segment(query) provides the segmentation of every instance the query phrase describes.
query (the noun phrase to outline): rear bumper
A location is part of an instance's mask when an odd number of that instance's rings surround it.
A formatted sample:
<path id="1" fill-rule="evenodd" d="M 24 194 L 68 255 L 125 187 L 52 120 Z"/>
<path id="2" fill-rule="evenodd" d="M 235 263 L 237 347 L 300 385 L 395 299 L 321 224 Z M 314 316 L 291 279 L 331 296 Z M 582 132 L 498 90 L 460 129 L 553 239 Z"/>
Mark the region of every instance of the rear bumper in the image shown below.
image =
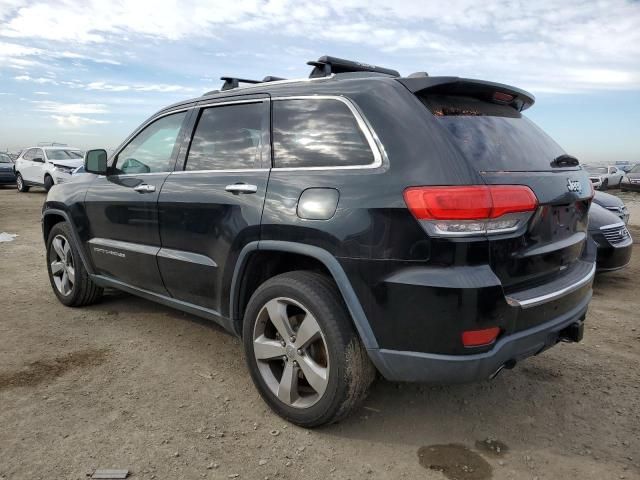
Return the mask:
<path id="1" fill-rule="evenodd" d="M 490 351 L 482 353 L 466 355 L 452 355 L 381 349 L 368 350 L 370 357 L 382 375 L 388 380 L 395 381 L 416 382 L 442 384 L 465 383 L 491 378 L 505 366 L 510 368 L 521 360 L 538 354 L 564 340 L 569 328 L 576 327 L 581 329 L 592 293 L 590 288 L 587 293 L 575 307 L 555 319 L 525 330 L 517 332 L 499 339 Z M 579 337 L 572 340 L 578 341 Z"/>

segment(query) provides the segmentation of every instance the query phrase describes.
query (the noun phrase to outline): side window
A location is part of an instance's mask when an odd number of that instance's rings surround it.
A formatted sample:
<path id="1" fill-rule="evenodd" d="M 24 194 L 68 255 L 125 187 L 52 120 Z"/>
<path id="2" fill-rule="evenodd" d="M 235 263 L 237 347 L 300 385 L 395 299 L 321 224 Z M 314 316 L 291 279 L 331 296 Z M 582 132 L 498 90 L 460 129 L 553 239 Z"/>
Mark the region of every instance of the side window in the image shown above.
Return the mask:
<path id="1" fill-rule="evenodd" d="M 34 157 L 34 153 L 35 149 L 28 149 L 24 154 L 22 158 L 25 160 L 32 160 Z"/>
<path id="2" fill-rule="evenodd" d="M 374 155 L 366 138 L 349 107 L 339 100 L 331 99 L 291 99 L 273 101 L 273 129 L 274 167 L 286 168 L 297 167 L 323 167 L 368 165 L 374 162 Z"/>
<path id="3" fill-rule="evenodd" d="M 264 102 L 228 105 L 203 109 L 193 135 L 186 162 L 185 170 L 190 171 L 205 170 L 248 169 L 260 167 L 263 125 L 266 119 Z"/>
<path id="4" fill-rule="evenodd" d="M 118 154 L 115 165 L 117 174 L 132 174 L 162 172 L 171 171 L 170 164 L 176 151 L 179 147 L 178 136 L 187 112 L 181 112 L 163 117 L 150 124 L 134 137 L 132 141 Z"/>

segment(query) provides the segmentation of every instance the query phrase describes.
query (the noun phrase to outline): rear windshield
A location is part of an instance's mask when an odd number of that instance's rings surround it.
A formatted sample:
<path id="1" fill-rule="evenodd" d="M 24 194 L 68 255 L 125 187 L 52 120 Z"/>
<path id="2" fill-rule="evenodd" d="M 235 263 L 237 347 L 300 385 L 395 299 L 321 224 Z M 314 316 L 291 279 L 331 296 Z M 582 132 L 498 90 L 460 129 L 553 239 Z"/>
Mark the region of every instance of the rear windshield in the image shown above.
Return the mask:
<path id="1" fill-rule="evenodd" d="M 560 146 L 531 121 L 510 106 L 497 104 L 468 97 L 441 95 L 425 95 L 420 97 L 422 101 L 448 131 L 459 149 L 478 171 L 539 171 L 552 170 L 551 162 L 565 153 Z"/>
<path id="2" fill-rule="evenodd" d="M 54 150 L 47 150 L 47 155 L 48 159 L 53 160 L 67 160 L 82 159 L 83 155 L 82 151 L 76 150 L 72 150 L 56 149 Z"/>

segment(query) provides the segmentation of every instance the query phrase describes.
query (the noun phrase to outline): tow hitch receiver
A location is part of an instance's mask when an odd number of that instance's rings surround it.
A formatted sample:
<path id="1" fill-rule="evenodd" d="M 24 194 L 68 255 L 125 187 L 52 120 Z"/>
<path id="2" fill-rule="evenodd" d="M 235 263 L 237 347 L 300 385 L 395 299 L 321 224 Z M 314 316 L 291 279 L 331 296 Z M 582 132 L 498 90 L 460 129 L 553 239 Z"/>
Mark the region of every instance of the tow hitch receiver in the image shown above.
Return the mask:
<path id="1" fill-rule="evenodd" d="M 584 329 L 584 321 L 578 321 L 568 326 L 559 332 L 559 341 L 566 342 L 579 342 L 583 339 Z"/>

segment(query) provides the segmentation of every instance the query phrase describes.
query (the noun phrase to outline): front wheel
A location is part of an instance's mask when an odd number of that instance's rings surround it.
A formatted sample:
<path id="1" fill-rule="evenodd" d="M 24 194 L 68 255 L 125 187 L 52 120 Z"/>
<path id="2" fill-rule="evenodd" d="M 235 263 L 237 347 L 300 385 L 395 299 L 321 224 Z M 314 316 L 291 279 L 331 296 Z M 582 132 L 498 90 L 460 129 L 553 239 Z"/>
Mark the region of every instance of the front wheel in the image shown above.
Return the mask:
<path id="1" fill-rule="evenodd" d="M 601 189 L 602 190 L 607 190 L 608 188 L 608 179 L 606 179 L 602 182 Z"/>
<path id="2" fill-rule="evenodd" d="M 48 191 L 54 186 L 54 182 L 53 178 L 49 175 L 46 175 L 44 179 L 44 187 L 46 192 L 50 192 Z"/>
<path id="3" fill-rule="evenodd" d="M 97 302 L 102 295 L 103 289 L 99 287 L 92 281 L 81 260 L 77 247 L 74 242 L 70 226 L 65 222 L 61 222 L 54 225 L 49 234 L 47 242 L 47 265 L 50 282 L 54 292 L 61 303 L 68 306 L 76 307 L 88 305 Z"/>
<path id="4" fill-rule="evenodd" d="M 21 174 L 19 172 L 16 177 L 16 183 L 18 191 L 23 192 L 28 192 L 30 188 L 25 184 Z"/>
<path id="5" fill-rule="evenodd" d="M 305 271 L 296 271 L 273 277 L 258 288 L 249 301 L 244 318 L 243 337 L 246 359 L 251 376 L 261 396 L 276 413 L 291 422 L 306 427 L 313 427 L 338 421 L 346 416 L 363 401 L 375 376 L 375 370 L 353 327 L 341 296 L 332 280 L 321 274 Z"/>

